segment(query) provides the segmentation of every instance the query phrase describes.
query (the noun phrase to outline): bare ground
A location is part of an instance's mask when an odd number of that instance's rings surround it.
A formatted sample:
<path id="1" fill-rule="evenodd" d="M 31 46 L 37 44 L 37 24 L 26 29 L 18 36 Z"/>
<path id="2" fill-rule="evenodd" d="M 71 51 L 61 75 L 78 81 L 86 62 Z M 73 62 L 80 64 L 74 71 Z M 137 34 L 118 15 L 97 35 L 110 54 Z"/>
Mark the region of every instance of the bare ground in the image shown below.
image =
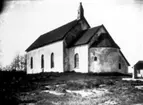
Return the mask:
<path id="1" fill-rule="evenodd" d="M 22 105 L 143 105 L 143 90 L 141 89 L 135 88 L 135 86 L 138 86 L 143 85 L 143 81 L 122 81 L 122 76 L 100 76 L 92 74 L 69 73 L 43 73 L 45 74 L 25 75 L 22 77 L 19 76 L 11 79 L 10 82 L 5 81 L 1 81 L 4 86 L 3 85 L 0 89 L 1 95 L 2 98 L 2 93 L 5 97 L 4 100 L 6 100 L 5 105 L 9 102 L 15 102 L 15 105 L 17 104 Z"/>

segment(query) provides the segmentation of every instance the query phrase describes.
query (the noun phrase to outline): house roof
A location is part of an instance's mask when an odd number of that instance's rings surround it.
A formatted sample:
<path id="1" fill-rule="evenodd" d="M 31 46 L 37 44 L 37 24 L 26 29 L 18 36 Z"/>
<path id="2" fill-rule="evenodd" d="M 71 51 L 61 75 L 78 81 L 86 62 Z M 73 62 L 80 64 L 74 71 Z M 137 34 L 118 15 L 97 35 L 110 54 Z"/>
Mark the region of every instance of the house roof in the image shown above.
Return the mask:
<path id="1" fill-rule="evenodd" d="M 143 69 L 143 60 L 142 62 L 141 60 L 137 62 L 134 66 L 135 70 L 138 70 Z"/>
<path id="2" fill-rule="evenodd" d="M 139 65 L 137 64 L 143 65 L 143 60 L 142 62 L 141 60 L 137 62 L 134 66 Z"/>
<path id="3" fill-rule="evenodd" d="M 72 21 L 64 25 L 49 32 L 42 35 L 38 38 L 37 39 L 35 42 L 30 45 L 31 46 L 26 49 L 27 52 L 43 46 L 51 43 L 54 42 L 58 41 L 63 39 L 67 32 L 68 33 L 69 32 L 71 28 L 75 26 L 79 20 L 76 20 Z"/>

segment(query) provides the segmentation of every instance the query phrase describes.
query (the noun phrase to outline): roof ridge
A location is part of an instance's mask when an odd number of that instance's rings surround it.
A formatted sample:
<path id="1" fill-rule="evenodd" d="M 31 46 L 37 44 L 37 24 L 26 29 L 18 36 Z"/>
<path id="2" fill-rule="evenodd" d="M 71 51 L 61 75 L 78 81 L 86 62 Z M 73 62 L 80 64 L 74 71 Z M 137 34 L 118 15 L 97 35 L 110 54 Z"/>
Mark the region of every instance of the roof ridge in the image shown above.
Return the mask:
<path id="1" fill-rule="evenodd" d="M 69 22 L 65 24 L 53 29 L 50 31 L 43 33 L 45 34 L 39 35 L 42 36 L 46 34 L 51 33 L 53 31 L 58 30 L 58 29 L 63 27 L 69 24 L 75 22 L 73 21 L 78 21 L 76 19 L 74 20 Z"/>
<path id="2" fill-rule="evenodd" d="M 68 33 L 69 32 L 78 24 L 79 20 L 77 20 L 77 23 L 70 28 L 65 34 L 62 38 L 62 39 L 65 38 Z"/>
<path id="3" fill-rule="evenodd" d="M 70 29 L 74 26 L 76 26 L 74 25 L 78 22 L 76 19 L 72 21 L 65 24 L 64 25 L 54 29 L 50 31 L 39 36 L 26 50 L 26 52 L 30 51 L 43 46 L 54 42 L 57 41 L 61 40 L 65 37 L 62 37 L 67 33 L 68 33 Z M 48 37 L 48 41 L 47 39 Z"/>
<path id="4" fill-rule="evenodd" d="M 91 29 L 97 28 L 103 26 L 103 23 L 102 25 L 95 26 L 93 27 L 88 28 Z"/>

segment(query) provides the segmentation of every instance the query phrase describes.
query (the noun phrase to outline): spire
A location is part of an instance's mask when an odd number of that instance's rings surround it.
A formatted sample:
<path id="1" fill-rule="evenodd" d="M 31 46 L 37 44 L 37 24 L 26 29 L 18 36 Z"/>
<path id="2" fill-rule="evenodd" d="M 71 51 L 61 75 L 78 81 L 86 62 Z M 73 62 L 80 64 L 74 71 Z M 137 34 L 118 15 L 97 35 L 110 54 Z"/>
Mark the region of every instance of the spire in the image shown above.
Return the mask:
<path id="1" fill-rule="evenodd" d="M 80 4 L 78 11 L 78 15 L 77 20 L 82 19 L 84 16 L 84 11 L 81 1 Z"/>

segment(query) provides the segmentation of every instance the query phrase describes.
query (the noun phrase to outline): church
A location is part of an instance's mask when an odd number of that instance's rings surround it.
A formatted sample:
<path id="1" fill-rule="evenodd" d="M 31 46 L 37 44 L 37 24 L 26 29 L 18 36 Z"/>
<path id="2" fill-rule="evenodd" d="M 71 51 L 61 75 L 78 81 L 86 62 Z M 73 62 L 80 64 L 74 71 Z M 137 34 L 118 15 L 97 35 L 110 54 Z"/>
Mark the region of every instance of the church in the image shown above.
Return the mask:
<path id="1" fill-rule="evenodd" d="M 61 72 L 72 71 L 84 73 L 96 73 L 111 72 L 128 73 L 128 66 L 130 66 L 129 62 L 127 60 L 121 51 L 119 46 L 114 41 L 109 33 L 106 29 L 104 25 L 102 25 L 94 27 L 90 27 L 89 23 L 87 21 L 84 16 L 84 10 L 82 5 L 80 2 L 80 6 L 79 6 L 77 19 L 74 20 L 68 23 L 53 30 L 42 35 L 36 40 L 26 49 L 27 55 L 27 74 L 32 74 L 44 72 Z"/>

